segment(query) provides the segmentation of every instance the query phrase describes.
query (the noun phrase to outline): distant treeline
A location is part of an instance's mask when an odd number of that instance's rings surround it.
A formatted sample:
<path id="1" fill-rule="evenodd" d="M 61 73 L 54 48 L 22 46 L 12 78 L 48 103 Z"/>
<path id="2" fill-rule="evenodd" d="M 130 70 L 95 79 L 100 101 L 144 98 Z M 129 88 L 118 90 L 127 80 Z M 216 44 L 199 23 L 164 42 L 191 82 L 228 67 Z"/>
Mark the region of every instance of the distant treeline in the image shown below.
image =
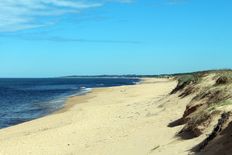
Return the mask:
<path id="1" fill-rule="evenodd" d="M 76 75 L 62 77 L 65 78 L 164 78 L 180 76 L 186 75 L 199 74 L 206 74 L 214 72 L 219 72 L 232 71 L 231 69 L 218 69 L 216 70 L 217 69 L 213 70 L 200 71 L 194 72 L 181 73 L 167 74 L 151 75 L 139 75 L 135 74 L 121 75 L 96 75 L 92 76 L 88 75 L 78 76 Z"/>

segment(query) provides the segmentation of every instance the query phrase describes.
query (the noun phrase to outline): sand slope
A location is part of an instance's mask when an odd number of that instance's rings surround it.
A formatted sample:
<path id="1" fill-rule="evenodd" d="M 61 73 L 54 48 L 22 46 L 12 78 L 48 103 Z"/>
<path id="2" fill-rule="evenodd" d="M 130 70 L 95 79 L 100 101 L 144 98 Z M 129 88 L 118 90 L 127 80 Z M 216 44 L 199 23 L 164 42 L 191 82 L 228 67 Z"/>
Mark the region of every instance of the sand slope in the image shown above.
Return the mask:
<path id="1" fill-rule="evenodd" d="M 144 155 L 151 154 L 176 155 L 189 154 L 188 150 L 201 141 L 203 137 L 190 140 L 179 140 L 174 136 L 183 126 L 172 128 L 166 127 L 169 123 L 176 120 L 181 117 L 188 101 L 191 97 L 180 100 L 174 95 L 169 97 L 168 93 L 177 85 L 175 81 L 164 79 L 146 79 L 143 83 L 138 85 L 96 89 L 87 95 L 70 98 L 65 109 L 58 113 L 36 120 L 5 129 L 0 130 L 0 154 L 3 155 Z"/>

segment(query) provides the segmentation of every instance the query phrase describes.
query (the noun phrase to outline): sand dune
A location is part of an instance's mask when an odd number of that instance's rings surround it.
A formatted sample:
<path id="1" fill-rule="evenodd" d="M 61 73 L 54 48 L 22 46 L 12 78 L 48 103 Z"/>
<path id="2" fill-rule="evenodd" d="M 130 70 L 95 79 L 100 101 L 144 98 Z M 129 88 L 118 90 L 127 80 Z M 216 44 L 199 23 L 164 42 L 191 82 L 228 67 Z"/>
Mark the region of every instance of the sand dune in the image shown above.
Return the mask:
<path id="1" fill-rule="evenodd" d="M 29 122 L 12 127 L 4 129 L 0 131 L 0 154 L 3 155 L 90 155 L 146 155 L 150 154 L 159 155 L 179 155 L 190 154 L 189 150 L 195 145 L 199 144 L 205 137 L 203 136 L 194 139 L 186 140 L 182 140 L 175 136 L 184 126 L 179 126 L 171 128 L 168 124 L 182 117 L 184 111 L 186 107 L 186 103 L 191 99 L 191 95 L 181 100 L 175 95 L 168 95 L 175 87 L 177 83 L 173 80 L 163 79 L 145 79 L 142 83 L 137 85 L 95 89 L 90 93 L 83 96 L 74 97 L 69 99 L 65 108 L 59 112 L 52 115 Z"/>

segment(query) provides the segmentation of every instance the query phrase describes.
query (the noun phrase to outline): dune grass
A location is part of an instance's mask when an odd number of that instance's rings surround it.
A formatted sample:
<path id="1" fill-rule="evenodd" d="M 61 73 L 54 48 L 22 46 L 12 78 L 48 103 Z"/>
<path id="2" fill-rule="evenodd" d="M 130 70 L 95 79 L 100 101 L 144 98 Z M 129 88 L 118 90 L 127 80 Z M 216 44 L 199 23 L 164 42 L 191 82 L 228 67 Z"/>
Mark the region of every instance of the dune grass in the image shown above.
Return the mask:
<path id="1" fill-rule="evenodd" d="M 232 82 L 232 72 L 230 71 L 231 72 L 227 71 L 225 71 L 219 74 L 217 74 L 215 78 L 216 78 L 216 83 L 214 84 L 218 85 L 221 85 L 228 84 Z"/>
<path id="2" fill-rule="evenodd" d="M 177 92 L 184 89 L 185 87 L 191 84 L 195 84 L 199 82 L 200 81 L 200 77 L 196 74 L 191 74 L 193 75 L 185 75 L 178 77 L 178 83 L 176 87 L 171 93 L 171 94 L 175 94 Z"/>

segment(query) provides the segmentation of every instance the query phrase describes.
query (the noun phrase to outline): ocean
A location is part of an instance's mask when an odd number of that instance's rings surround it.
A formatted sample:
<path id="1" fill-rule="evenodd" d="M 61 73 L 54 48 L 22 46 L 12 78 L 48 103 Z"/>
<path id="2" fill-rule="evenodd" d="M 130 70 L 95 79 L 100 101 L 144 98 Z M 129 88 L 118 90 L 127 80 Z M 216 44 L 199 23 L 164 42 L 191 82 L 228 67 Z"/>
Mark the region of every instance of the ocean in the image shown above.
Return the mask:
<path id="1" fill-rule="evenodd" d="M 3 128 L 15 125 L 41 117 L 45 116 L 54 112 L 64 107 L 64 104 L 68 97 L 75 95 L 81 95 L 88 92 L 93 88 L 100 87 L 108 87 L 124 85 L 132 85 L 140 81 L 139 79 L 133 78 L 19 78 L 21 79 L 13 78 L 6 78 L 4 79 L 0 79 L 0 128 Z"/>

